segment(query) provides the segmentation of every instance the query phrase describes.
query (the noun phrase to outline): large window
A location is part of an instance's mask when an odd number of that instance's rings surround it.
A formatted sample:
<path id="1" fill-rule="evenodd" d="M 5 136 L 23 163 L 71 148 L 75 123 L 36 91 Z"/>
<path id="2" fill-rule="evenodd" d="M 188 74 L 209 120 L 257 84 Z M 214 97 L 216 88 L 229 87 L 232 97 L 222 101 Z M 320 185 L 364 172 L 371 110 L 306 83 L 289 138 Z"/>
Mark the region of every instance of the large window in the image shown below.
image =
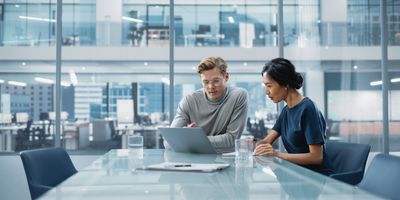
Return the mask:
<path id="1" fill-rule="evenodd" d="M 103 150 L 124 147 L 124 135 L 136 133 L 145 134 L 145 147 L 150 148 L 162 147 L 155 133 L 158 126 L 166 126 L 174 113 L 170 113 L 169 57 L 170 45 L 170 6 L 168 0 L 122 0 L 115 2 L 92 0 L 72 0 L 63 2 L 63 16 L 61 94 L 62 116 L 61 145 L 70 150 Z M 304 75 L 305 85 L 301 92 L 315 101 L 327 120 L 329 139 L 353 142 L 370 143 L 375 151 L 382 151 L 382 100 L 380 80 L 382 75 L 380 45 L 380 6 L 378 1 L 356 0 L 323 1 L 313 0 L 283 0 L 283 56 L 293 61 L 299 71 Z M 202 87 L 195 68 L 202 59 L 209 56 L 222 56 L 228 63 L 229 85 L 246 88 L 250 101 L 246 133 L 262 137 L 275 121 L 279 111 L 277 105 L 265 98 L 260 72 L 265 62 L 279 56 L 278 31 L 278 2 L 274 0 L 239 0 L 235 1 L 177 0 L 174 5 L 174 61 L 174 90 L 173 111 L 184 96 Z M 1 127 L 15 128 L 11 131 L 2 131 L 0 141 L 1 151 L 13 151 L 54 145 L 54 113 L 56 102 L 55 73 L 56 1 L 29 1 L 5 0 L 0 2 L 0 73 Z M 392 0 L 387 2 L 389 53 L 388 69 L 391 81 L 389 89 L 390 151 L 399 151 L 398 109 L 398 87 L 400 51 L 400 2 Z M 123 119 L 118 105 L 129 105 L 134 109 L 125 110 L 129 116 Z M 27 121 L 21 121 L 25 116 L 24 112 L 29 116 Z M 12 144 L 3 144 L 11 137 Z"/>
<path id="2" fill-rule="evenodd" d="M 5 46 L 51 46 L 55 45 L 56 23 L 56 1 L 26 1 L 24 2 L 12 0 L 6 0 L 4 3 L 4 25 L 2 43 Z M 95 45 L 96 38 L 95 31 L 95 19 L 96 13 L 95 4 L 95 0 L 81 0 L 76 3 L 74 1 L 63 4 L 63 44 L 68 46 L 71 45 Z"/>

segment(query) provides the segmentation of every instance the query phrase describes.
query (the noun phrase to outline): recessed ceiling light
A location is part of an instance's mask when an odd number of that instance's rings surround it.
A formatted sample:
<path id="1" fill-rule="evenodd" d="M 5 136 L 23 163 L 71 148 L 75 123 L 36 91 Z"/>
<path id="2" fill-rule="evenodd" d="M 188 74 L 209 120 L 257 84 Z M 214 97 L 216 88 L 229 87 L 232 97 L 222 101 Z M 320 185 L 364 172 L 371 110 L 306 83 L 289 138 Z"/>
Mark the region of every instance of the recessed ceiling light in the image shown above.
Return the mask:
<path id="1" fill-rule="evenodd" d="M 52 84 L 55 82 L 53 80 L 41 77 L 35 77 L 34 80 L 41 83 L 48 84 Z"/>
<path id="2" fill-rule="evenodd" d="M 370 82 L 370 86 L 373 86 L 382 85 L 382 81 L 381 80 L 379 81 L 374 81 Z"/>
<path id="3" fill-rule="evenodd" d="M 8 81 L 8 84 L 12 85 L 25 87 L 27 84 L 23 82 L 13 81 Z"/>
<path id="4" fill-rule="evenodd" d="M 393 83 L 400 82 L 400 78 L 394 78 L 389 81 Z"/>

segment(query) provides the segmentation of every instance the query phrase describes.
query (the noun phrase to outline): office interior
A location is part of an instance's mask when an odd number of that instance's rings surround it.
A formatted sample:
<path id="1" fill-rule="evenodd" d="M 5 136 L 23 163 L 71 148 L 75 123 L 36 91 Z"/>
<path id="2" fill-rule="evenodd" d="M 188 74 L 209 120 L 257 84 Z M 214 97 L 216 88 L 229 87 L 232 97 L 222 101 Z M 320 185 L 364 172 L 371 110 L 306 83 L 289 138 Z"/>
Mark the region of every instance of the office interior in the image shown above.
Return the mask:
<path id="1" fill-rule="evenodd" d="M 260 73 L 263 66 L 270 59 L 282 56 L 292 61 L 305 80 L 305 86 L 300 90 L 304 95 L 313 99 L 327 120 L 327 139 L 346 142 L 371 144 L 371 155 L 386 150 L 396 155 L 400 150 L 400 53 L 400 0 L 386 0 L 386 43 L 382 45 L 380 1 L 354 0 L 291 0 L 282 2 L 283 27 L 279 30 L 278 0 L 236 0 L 232 1 L 190 0 L 175 0 L 173 5 L 173 41 L 170 32 L 170 0 L 65 0 L 62 5 L 62 29 L 60 57 L 57 61 L 57 0 L 0 0 L 0 153 L 1 173 L 13 174 L 14 178 L 0 181 L 2 190 L 6 191 L 25 179 L 23 169 L 18 156 L 18 152 L 29 149 L 60 146 L 68 150 L 79 169 L 110 149 L 126 148 L 126 136 L 130 134 L 141 134 L 144 138 L 144 147 L 149 149 L 163 148 L 163 143 L 157 128 L 168 126 L 181 99 L 186 95 L 202 87 L 195 68 L 202 59 L 209 56 L 219 56 L 227 60 L 230 77 L 227 84 L 244 88 L 248 91 L 250 105 L 246 129 L 243 134 L 263 138 L 277 118 L 281 106 L 274 104 L 265 96 Z M 26 199 L 30 196 L 26 185 L 26 193 L 10 192 L 6 199 Z M 386 139 L 383 132 L 387 123 L 388 127 Z M 21 172 L 9 172 L 13 167 Z M 57 72 L 58 61 L 61 71 Z M 388 90 L 383 90 L 383 82 Z"/>

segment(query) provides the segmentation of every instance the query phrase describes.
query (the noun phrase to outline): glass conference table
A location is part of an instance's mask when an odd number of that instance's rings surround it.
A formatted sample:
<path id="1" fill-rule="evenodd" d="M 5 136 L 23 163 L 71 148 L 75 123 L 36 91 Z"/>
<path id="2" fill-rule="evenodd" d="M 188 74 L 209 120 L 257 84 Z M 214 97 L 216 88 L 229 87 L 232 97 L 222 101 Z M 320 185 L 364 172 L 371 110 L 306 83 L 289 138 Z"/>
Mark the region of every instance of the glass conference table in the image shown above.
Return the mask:
<path id="1" fill-rule="evenodd" d="M 98 200 L 107 199 L 116 199 L 120 200 L 129 199 L 231 199 L 335 199 L 380 199 L 371 194 L 356 187 L 348 185 L 305 169 L 280 159 L 268 157 L 254 157 L 253 162 L 236 162 L 234 156 L 178 153 L 161 149 L 145 149 L 143 153 L 130 150 L 111 150 L 90 165 L 45 194 L 39 199 L 52 199 L 56 200 L 75 199 L 94 199 Z M 204 163 L 229 163 L 231 167 L 213 172 L 191 172 L 146 170 L 142 167 L 163 162 Z"/>

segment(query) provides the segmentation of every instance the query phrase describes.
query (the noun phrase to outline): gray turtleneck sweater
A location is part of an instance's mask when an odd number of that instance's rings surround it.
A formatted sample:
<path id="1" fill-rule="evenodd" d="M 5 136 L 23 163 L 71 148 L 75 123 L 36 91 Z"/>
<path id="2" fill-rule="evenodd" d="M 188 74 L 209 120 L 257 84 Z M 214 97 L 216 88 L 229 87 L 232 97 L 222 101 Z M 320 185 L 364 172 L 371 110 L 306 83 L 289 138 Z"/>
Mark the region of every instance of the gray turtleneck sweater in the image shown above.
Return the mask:
<path id="1" fill-rule="evenodd" d="M 234 140 L 240 137 L 244 129 L 246 123 L 248 108 L 248 100 L 247 93 L 244 89 L 233 87 L 227 87 L 225 94 L 219 101 L 212 101 L 208 99 L 203 89 L 198 90 L 182 99 L 178 107 L 176 115 L 170 127 L 183 127 L 193 122 L 195 122 L 197 126 L 202 128 L 218 153 L 234 151 Z"/>

